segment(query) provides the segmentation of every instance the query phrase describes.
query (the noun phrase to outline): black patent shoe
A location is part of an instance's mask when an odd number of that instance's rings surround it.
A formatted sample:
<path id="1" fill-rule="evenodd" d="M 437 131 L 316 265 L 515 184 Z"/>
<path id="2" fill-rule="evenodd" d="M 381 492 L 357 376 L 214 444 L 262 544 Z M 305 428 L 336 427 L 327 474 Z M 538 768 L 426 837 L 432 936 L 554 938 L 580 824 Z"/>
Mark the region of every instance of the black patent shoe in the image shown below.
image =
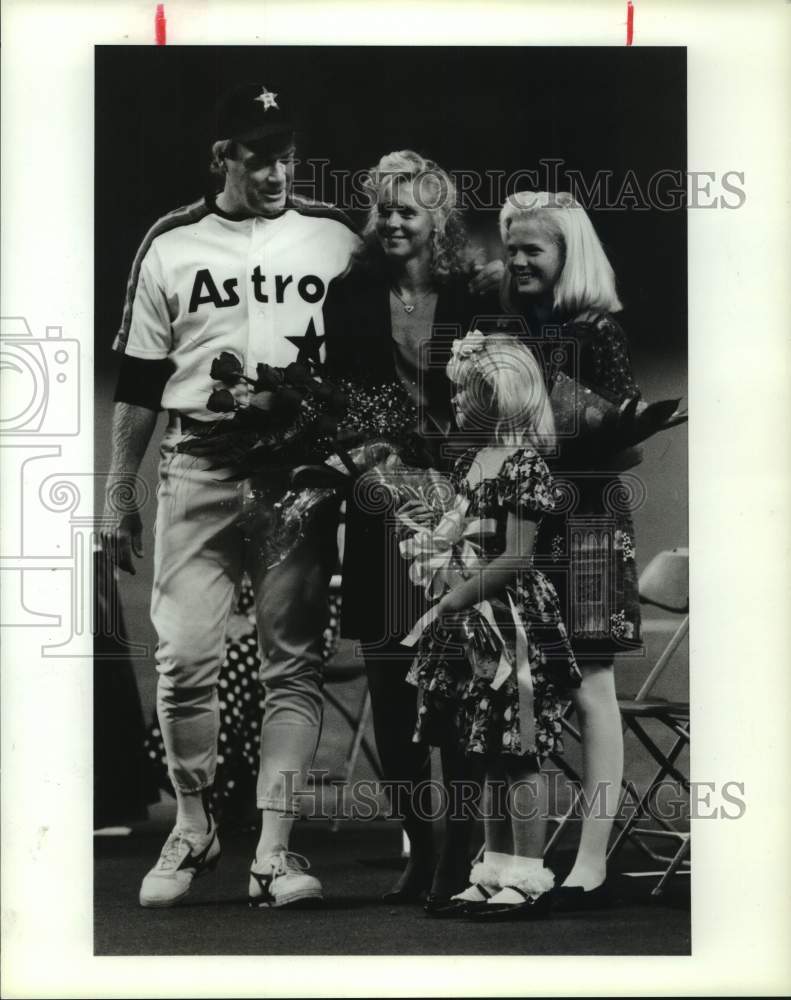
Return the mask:
<path id="1" fill-rule="evenodd" d="M 591 891 L 579 886 L 557 886 L 551 892 L 553 909 L 557 912 L 571 912 L 595 910 L 608 908 L 612 903 L 612 892 L 606 880 Z"/>
<path id="2" fill-rule="evenodd" d="M 487 906 L 487 900 L 492 894 L 484 885 L 475 885 L 478 890 L 485 898 L 479 901 L 468 900 L 430 894 L 424 907 L 425 912 L 431 917 L 446 918 L 467 917 Z"/>
<path id="3" fill-rule="evenodd" d="M 551 893 L 547 892 L 543 893 L 537 897 L 533 897 L 513 886 L 507 886 L 524 897 L 524 902 L 513 904 L 497 904 L 487 903 L 470 915 L 473 920 L 481 922 L 495 922 L 543 919 L 549 916 L 551 911 Z"/>
<path id="4" fill-rule="evenodd" d="M 424 911 L 428 916 L 441 919 L 450 919 L 470 916 L 473 913 L 487 905 L 485 901 L 478 902 L 435 896 L 429 896 L 424 906 Z"/>
<path id="5" fill-rule="evenodd" d="M 426 886 L 414 885 L 408 885 L 389 890 L 382 895 L 382 901 L 388 904 L 393 905 L 410 904 L 422 902 L 426 895 L 427 890 Z"/>
<path id="6" fill-rule="evenodd" d="M 456 901 L 452 900 L 449 896 L 432 893 L 430 892 L 425 901 L 423 909 L 426 914 L 430 916 L 439 916 L 443 915 L 446 909 L 454 907 Z"/>
<path id="7" fill-rule="evenodd" d="M 422 872 L 407 873 L 405 872 L 398 884 L 392 889 L 384 893 L 381 898 L 386 903 L 392 905 L 412 904 L 422 902 L 430 892 L 433 875 L 433 868 Z"/>

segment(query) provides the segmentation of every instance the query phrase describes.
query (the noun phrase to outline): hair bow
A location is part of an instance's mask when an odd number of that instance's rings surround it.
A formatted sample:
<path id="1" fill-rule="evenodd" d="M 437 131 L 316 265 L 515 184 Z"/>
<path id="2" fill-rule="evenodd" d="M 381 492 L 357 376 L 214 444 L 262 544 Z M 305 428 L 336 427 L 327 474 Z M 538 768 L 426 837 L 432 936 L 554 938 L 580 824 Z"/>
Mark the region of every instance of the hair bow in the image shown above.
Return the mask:
<path id="1" fill-rule="evenodd" d="M 484 351 L 486 338 L 482 332 L 476 329 L 467 333 L 463 339 L 457 339 L 453 341 L 450 360 L 447 369 L 447 374 L 451 381 L 458 382 L 461 369 L 465 362 Z"/>
<path id="2" fill-rule="evenodd" d="M 454 360 L 460 361 L 468 358 L 475 354 L 482 352 L 485 348 L 486 337 L 482 332 L 476 329 L 467 333 L 463 339 L 458 339 L 453 341 L 452 350 L 452 356 Z"/>

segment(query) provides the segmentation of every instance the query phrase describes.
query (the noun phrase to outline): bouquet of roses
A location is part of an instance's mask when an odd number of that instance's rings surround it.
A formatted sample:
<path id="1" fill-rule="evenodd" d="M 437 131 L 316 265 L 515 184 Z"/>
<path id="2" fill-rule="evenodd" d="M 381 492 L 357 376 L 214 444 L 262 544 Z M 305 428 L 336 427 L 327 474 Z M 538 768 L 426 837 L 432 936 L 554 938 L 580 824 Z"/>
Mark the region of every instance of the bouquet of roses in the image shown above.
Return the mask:
<path id="1" fill-rule="evenodd" d="M 291 455 L 310 453 L 323 440 L 334 436 L 347 405 L 346 397 L 337 386 L 318 376 L 316 367 L 308 363 L 295 362 L 282 369 L 258 363 L 255 380 L 246 376 L 241 360 L 230 352 L 222 352 L 212 363 L 210 374 L 215 383 L 207 402 L 207 409 L 223 416 L 198 427 L 194 426 L 177 447 L 179 451 L 208 459 L 219 469 L 234 465 L 237 478 L 244 478 L 257 468 L 275 462 L 287 464 Z"/>
<path id="2" fill-rule="evenodd" d="M 429 461 L 415 429 L 415 416 L 406 391 L 399 382 L 367 384 L 341 378 L 333 383 L 335 390 L 343 394 L 345 404 L 343 414 L 337 418 L 333 434 L 314 435 L 310 449 L 304 449 L 292 464 L 291 489 L 279 498 L 273 498 L 267 489 L 266 478 L 250 473 L 250 460 L 242 465 L 251 480 L 246 487 L 241 527 L 259 544 L 261 556 L 267 566 L 276 565 L 289 553 L 327 506 L 337 504 L 356 487 L 378 507 L 385 500 L 399 506 L 408 498 L 419 498 L 429 506 L 439 506 L 448 489 L 436 472 L 427 468 Z"/>
<path id="3" fill-rule="evenodd" d="M 583 463 L 587 466 L 608 466 L 615 461 L 621 470 L 639 464 L 641 458 L 637 445 L 657 433 L 686 422 L 687 412 L 679 410 L 680 399 L 671 399 L 648 404 L 635 395 L 620 403 L 611 398 L 600 389 L 595 389 L 561 373 L 555 373 L 550 398 L 562 458 L 565 464 Z"/>

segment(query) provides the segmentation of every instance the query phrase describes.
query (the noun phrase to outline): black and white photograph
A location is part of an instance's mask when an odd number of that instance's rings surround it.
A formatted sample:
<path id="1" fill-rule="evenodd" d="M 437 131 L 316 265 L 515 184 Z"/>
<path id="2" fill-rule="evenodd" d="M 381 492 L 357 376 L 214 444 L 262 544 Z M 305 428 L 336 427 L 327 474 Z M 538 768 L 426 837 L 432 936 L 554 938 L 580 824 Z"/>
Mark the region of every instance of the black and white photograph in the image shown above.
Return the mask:
<path id="1" fill-rule="evenodd" d="M 2 274 L 0 314 L 0 639 L 2 643 L 2 994 L 7 997 L 784 995 L 790 986 L 788 661 L 789 530 L 787 202 L 790 4 L 780 0 L 608 0 L 409 2 L 346 0 L 184 0 L 40 4 L 7 0 L 2 13 Z"/>
<path id="2" fill-rule="evenodd" d="M 690 954 L 688 558 L 686 412 L 686 56 L 684 48 L 262 47 L 96 48 L 95 452 L 98 471 L 108 469 L 98 601 L 108 616 L 95 664 L 95 946 L 97 954 L 523 954 L 614 954 Z"/>

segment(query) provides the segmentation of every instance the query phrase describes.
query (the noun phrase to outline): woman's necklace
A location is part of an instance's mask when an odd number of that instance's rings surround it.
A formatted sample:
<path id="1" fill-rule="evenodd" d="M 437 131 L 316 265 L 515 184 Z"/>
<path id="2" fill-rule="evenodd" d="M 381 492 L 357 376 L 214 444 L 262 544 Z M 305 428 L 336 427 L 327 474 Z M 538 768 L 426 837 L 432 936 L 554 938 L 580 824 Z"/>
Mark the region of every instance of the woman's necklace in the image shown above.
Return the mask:
<path id="1" fill-rule="evenodd" d="M 395 296 L 400 302 L 404 310 L 408 314 L 413 313 L 417 305 L 432 289 L 429 289 L 417 294 L 412 302 L 407 302 L 392 283 L 391 285 L 391 290 Z"/>

